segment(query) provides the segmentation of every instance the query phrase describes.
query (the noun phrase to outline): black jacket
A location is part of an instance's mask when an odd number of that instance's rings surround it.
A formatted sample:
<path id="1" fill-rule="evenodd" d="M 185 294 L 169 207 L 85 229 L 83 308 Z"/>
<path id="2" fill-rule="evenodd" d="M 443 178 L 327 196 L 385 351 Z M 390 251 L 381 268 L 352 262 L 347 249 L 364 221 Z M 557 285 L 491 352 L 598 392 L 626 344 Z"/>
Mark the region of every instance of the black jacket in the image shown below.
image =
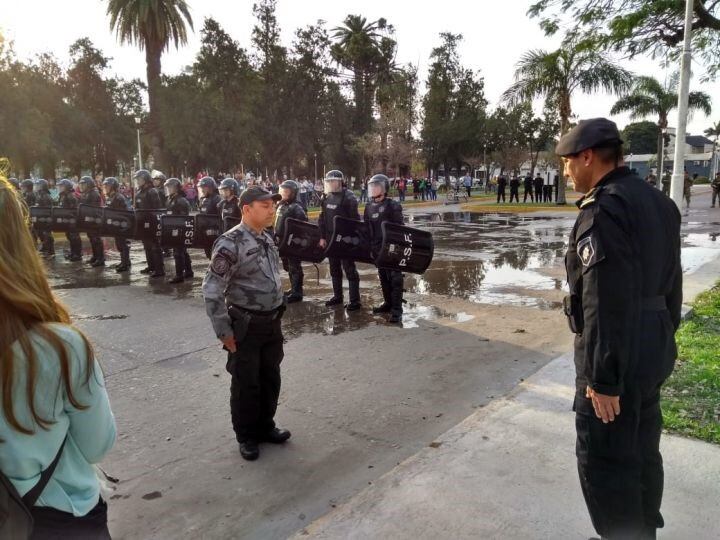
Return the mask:
<path id="1" fill-rule="evenodd" d="M 240 219 L 242 216 L 241 210 L 239 204 L 239 199 L 236 197 L 234 197 L 229 200 L 221 200 L 217 207 L 220 215 L 221 220 L 223 220 L 230 217 Z"/>
<path id="2" fill-rule="evenodd" d="M 296 201 L 290 202 L 284 200 L 279 202 L 276 211 L 276 216 L 274 226 L 274 232 L 275 236 L 278 240 L 282 239 L 284 232 L 284 227 L 286 219 L 291 218 L 303 221 L 308 221 L 307 215 L 300 203 Z"/>
<path id="3" fill-rule="evenodd" d="M 217 193 L 213 193 L 213 194 L 207 197 L 201 197 L 199 200 L 199 212 L 205 214 L 209 214 L 211 215 L 219 213 L 218 206 L 222 199 Z"/>
<path id="4" fill-rule="evenodd" d="M 360 220 L 357 200 L 353 192 L 345 188 L 337 193 L 330 193 L 325 196 L 321 205 L 321 209 L 318 221 L 321 237 L 328 239 L 333 230 L 333 218 L 338 215 L 346 218 Z"/>
<path id="5" fill-rule="evenodd" d="M 62 208 L 66 208 L 73 209 L 78 207 L 79 202 L 73 193 L 66 193 L 64 192 L 59 195 L 58 203 L 58 207 Z"/>
<path id="6" fill-rule="evenodd" d="M 93 206 L 102 206 L 102 199 L 99 192 L 95 188 L 88 191 L 80 194 L 80 203 L 83 204 Z"/>
<path id="7" fill-rule="evenodd" d="M 135 209 L 140 210 L 153 210 L 162 208 L 161 201 L 158 192 L 155 188 L 146 188 L 138 191 L 135 196 Z"/>
<path id="8" fill-rule="evenodd" d="M 119 210 L 128 210 L 129 208 L 128 200 L 122 193 L 116 192 L 106 198 L 106 207 Z"/>
<path id="9" fill-rule="evenodd" d="M 367 224 L 371 248 L 373 254 L 379 249 L 382 243 L 382 230 L 381 226 L 383 222 L 390 222 L 399 224 L 403 224 L 402 206 L 399 202 L 387 197 L 385 197 L 381 202 L 377 203 L 372 201 L 367 204 L 364 211 L 364 220 Z"/>
<path id="10" fill-rule="evenodd" d="M 22 197 L 28 207 L 35 206 L 37 198 L 35 193 L 31 191 L 23 191 L 22 193 Z"/>
<path id="11" fill-rule="evenodd" d="M 167 214 L 172 215 L 189 215 L 191 210 L 190 205 L 183 192 L 171 195 L 167 200 Z"/>
<path id="12" fill-rule="evenodd" d="M 520 180 L 517 178 L 512 178 L 510 181 L 510 187 L 511 191 L 515 191 L 519 190 Z"/>
<path id="13" fill-rule="evenodd" d="M 672 371 L 677 353 L 674 334 L 679 325 L 682 296 L 682 269 L 680 261 L 680 214 L 673 201 L 646 183 L 626 167 L 620 167 L 610 173 L 577 203 L 581 210 L 571 234 L 566 259 L 566 267 L 571 295 L 566 301 L 566 310 L 571 312 L 578 333 L 575 340 L 575 360 L 578 392 L 583 392 L 587 384 L 604 395 L 622 395 L 625 389 L 641 380 L 646 384 L 660 384 Z"/>
<path id="14" fill-rule="evenodd" d="M 54 206 L 54 202 L 49 192 L 40 192 L 35 194 L 35 202 L 34 206 L 41 207 L 50 207 Z"/>

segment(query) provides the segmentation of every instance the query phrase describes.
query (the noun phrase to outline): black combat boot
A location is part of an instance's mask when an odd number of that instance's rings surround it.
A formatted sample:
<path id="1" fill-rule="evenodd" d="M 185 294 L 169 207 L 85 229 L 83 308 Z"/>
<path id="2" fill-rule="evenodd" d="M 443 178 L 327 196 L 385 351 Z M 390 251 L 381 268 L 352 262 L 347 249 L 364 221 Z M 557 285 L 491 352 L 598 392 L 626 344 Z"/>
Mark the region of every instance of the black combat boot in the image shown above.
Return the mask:
<path id="1" fill-rule="evenodd" d="M 333 295 L 334 296 L 324 303 L 327 306 L 332 306 L 339 305 L 343 304 L 342 278 L 342 275 L 338 276 L 332 276 Z"/>
<path id="2" fill-rule="evenodd" d="M 259 438 L 260 442 L 266 442 L 274 444 L 282 444 L 286 442 L 291 436 L 291 431 L 284 429 L 275 427 L 270 431 L 264 434 Z"/>
<path id="3" fill-rule="evenodd" d="M 259 456 L 259 451 L 258 442 L 254 440 L 249 439 L 238 442 L 239 450 L 242 457 L 246 460 L 251 461 L 256 460 Z"/>
<path id="4" fill-rule="evenodd" d="M 291 285 L 291 289 L 286 296 L 287 304 L 299 302 L 303 300 L 303 291 L 302 282 L 300 276 L 296 274 L 291 274 L 290 277 Z"/>
<path id="5" fill-rule="evenodd" d="M 126 272 L 130 270 L 131 266 L 129 263 L 120 263 L 120 264 L 116 266 L 115 270 L 117 273 L 121 273 Z"/>
<path id="6" fill-rule="evenodd" d="M 349 286 L 349 293 L 350 301 L 346 307 L 347 311 L 353 311 L 361 309 L 362 306 L 360 301 L 359 284 L 359 280 L 349 280 L 348 284 Z"/>

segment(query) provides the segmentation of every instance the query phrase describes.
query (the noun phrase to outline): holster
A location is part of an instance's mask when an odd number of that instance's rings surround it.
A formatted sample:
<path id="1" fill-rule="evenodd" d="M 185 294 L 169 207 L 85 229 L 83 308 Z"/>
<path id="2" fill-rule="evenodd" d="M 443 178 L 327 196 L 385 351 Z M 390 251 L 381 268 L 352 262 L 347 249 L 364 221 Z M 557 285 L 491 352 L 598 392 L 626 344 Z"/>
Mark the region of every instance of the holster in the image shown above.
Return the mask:
<path id="1" fill-rule="evenodd" d="M 581 334 L 584 328 L 584 323 L 581 302 L 580 298 L 576 294 L 571 294 L 564 297 L 563 302 L 563 311 L 567 318 L 569 327 L 572 332 L 576 334 Z"/>
<path id="2" fill-rule="evenodd" d="M 232 321 L 232 326 L 236 345 L 240 344 L 246 336 L 250 322 L 252 318 L 251 314 L 232 305 L 228 307 L 228 312 Z"/>

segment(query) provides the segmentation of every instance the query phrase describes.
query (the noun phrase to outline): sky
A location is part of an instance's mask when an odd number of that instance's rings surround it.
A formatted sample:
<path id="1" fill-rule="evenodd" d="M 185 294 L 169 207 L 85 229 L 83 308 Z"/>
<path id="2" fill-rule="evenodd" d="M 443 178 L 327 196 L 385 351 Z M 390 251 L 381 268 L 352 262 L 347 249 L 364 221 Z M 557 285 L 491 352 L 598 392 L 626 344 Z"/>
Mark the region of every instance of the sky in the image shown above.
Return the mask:
<path id="1" fill-rule="evenodd" d="M 440 2 L 422 2 L 402 0 L 277 0 L 277 13 L 283 44 L 290 46 L 296 29 L 324 19 L 330 29 L 339 25 L 347 14 L 360 14 L 372 21 L 384 16 L 395 28 L 398 45 L 397 62 L 417 65 L 423 93 L 430 52 L 440 41 L 439 32 L 450 32 L 464 35 L 459 50 L 463 65 L 480 72 L 485 80 L 486 97 L 492 107 L 498 104 L 501 94 L 513 81 L 514 66 L 525 51 L 532 49 L 554 50 L 559 44 L 560 37 L 547 38 L 536 23 L 525 15 L 531 0 L 474 0 L 444 0 Z M 68 48 L 76 39 L 86 36 L 112 60 L 109 75 L 145 79 L 145 55 L 133 46 L 119 44 L 109 26 L 104 0 L 0 0 L 0 31 L 13 42 L 16 55 L 22 59 L 32 58 L 35 54 L 50 51 L 64 64 L 68 63 Z M 187 45 L 177 50 L 171 48 L 163 57 L 163 73 L 175 74 L 191 63 L 200 46 L 200 30 L 206 17 L 214 17 L 227 32 L 245 48 L 249 48 L 251 31 L 254 21 L 252 14 L 253 0 L 188 0 L 195 27 Z M 573 99 L 573 111 L 581 118 L 607 116 L 616 98 L 605 94 L 586 95 L 578 94 Z M 696 77 L 691 84 L 691 90 L 702 90 L 714 97 L 716 111 L 708 118 L 698 112 L 689 120 L 688 131 L 692 134 L 700 134 L 715 121 L 720 120 L 720 83 L 701 83 Z M 644 58 L 618 62 L 637 74 L 652 75 L 663 81 L 670 73 L 660 67 L 658 61 Z M 622 129 L 630 120 L 626 114 L 612 117 Z M 670 125 L 675 126 L 676 118 L 673 112 Z M 698 65 L 693 67 L 698 74 L 702 68 Z"/>

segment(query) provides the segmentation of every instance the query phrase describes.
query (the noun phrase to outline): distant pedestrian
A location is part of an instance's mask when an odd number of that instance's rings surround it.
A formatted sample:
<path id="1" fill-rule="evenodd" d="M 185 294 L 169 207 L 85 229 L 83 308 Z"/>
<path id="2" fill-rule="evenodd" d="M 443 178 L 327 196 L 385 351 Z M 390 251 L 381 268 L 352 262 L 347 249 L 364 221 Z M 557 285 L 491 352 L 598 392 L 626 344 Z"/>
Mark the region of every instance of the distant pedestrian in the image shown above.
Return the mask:
<path id="1" fill-rule="evenodd" d="M 686 209 L 689 210 L 691 198 L 691 190 L 693 183 L 693 181 L 687 171 L 685 171 L 683 189 L 683 196 L 686 202 Z"/>
<path id="2" fill-rule="evenodd" d="M 716 199 L 720 199 L 720 172 L 717 172 L 714 179 L 713 179 L 711 184 L 712 190 L 712 202 L 711 207 L 715 207 Z"/>
<path id="3" fill-rule="evenodd" d="M 406 179 L 403 177 L 401 177 L 397 179 L 397 188 L 400 202 L 404 202 L 405 200 L 405 196 L 407 185 Z"/>
<path id="4" fill-rule="evenodd" d="M 430 182 L 430 186 L 432 198 L 433 202 L 437 200 L 438 182 L 436 177 L 431 177 Z"/>
<path id="5" fill-rule="evenodd" d="M 468 174 L 466 173 L 462 179 L 464 188 L 466 189 L 468 198 L 472 197 L 471 196 L 472 181 L 472 177 Z"/>

